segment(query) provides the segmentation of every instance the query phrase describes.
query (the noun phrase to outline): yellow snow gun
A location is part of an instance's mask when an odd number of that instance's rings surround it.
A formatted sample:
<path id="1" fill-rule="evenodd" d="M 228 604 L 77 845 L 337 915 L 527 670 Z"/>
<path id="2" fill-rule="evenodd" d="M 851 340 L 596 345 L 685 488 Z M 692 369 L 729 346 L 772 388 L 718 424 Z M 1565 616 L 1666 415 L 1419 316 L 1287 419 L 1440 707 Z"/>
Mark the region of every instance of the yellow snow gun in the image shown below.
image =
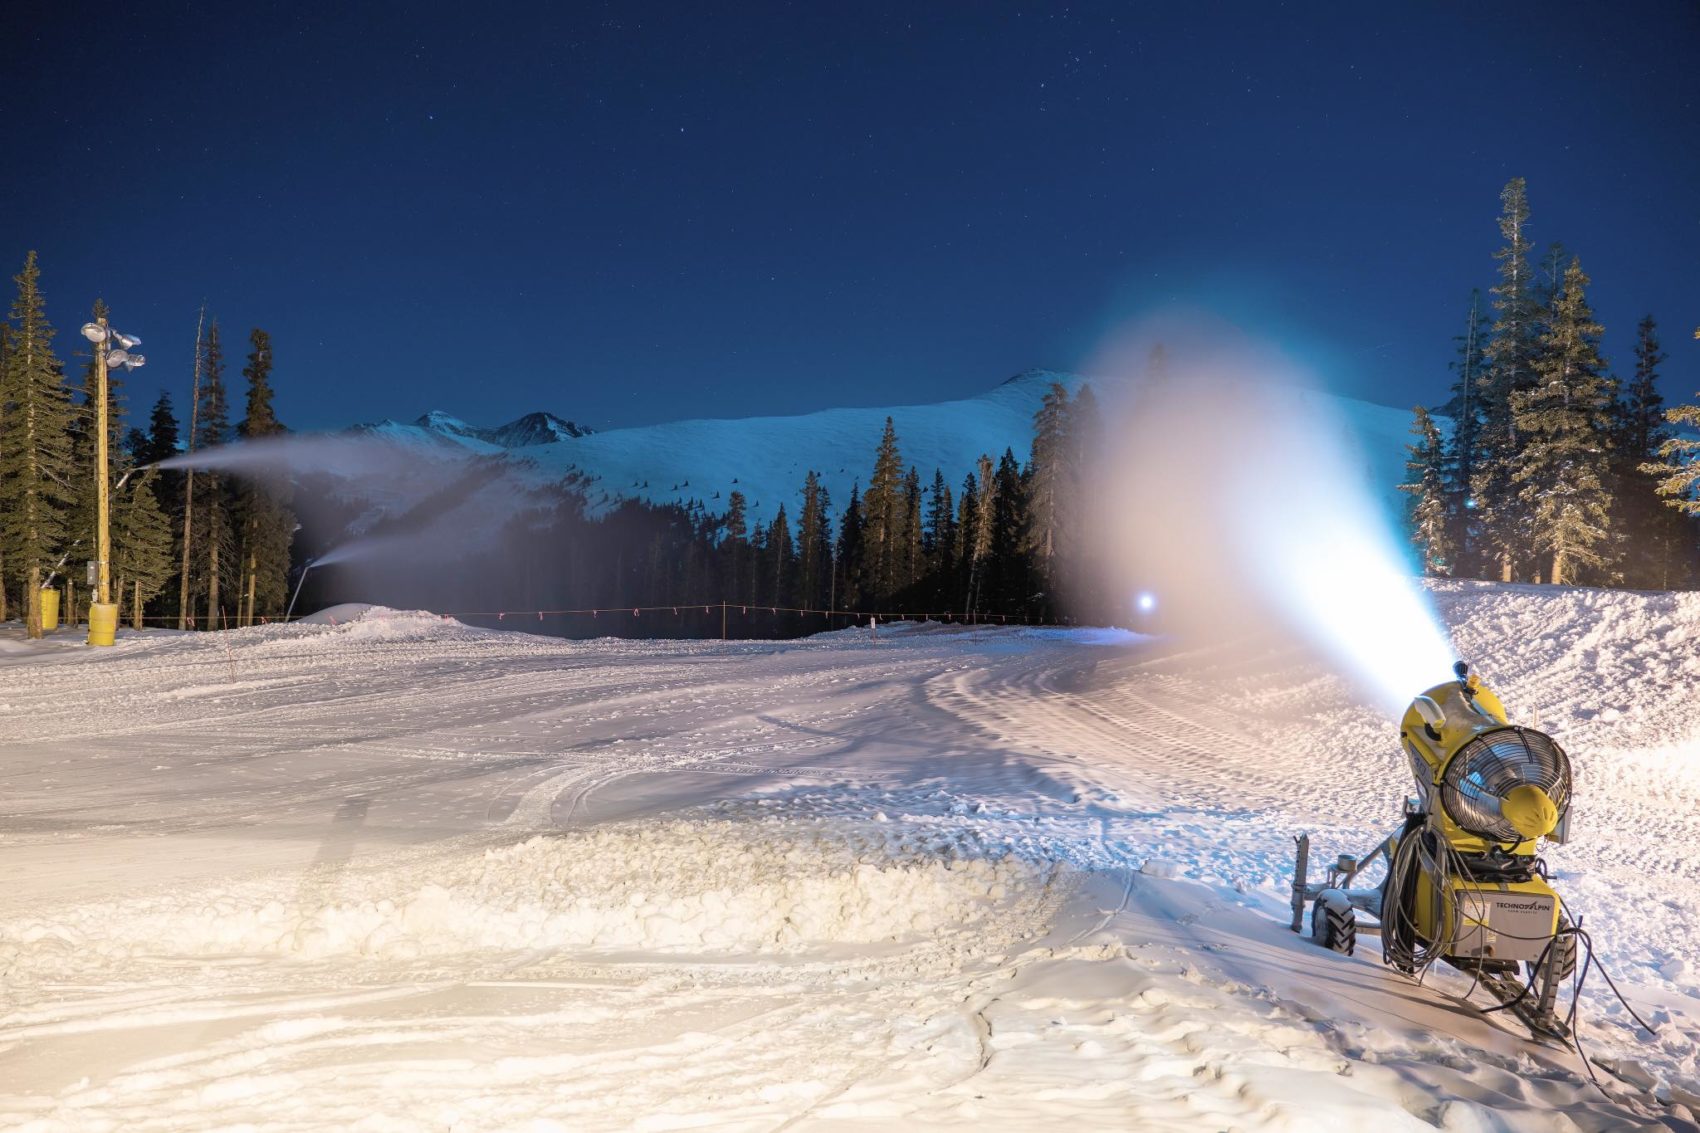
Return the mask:
<path id="1" fill-rule="evenodd" d="M 1292 897 L 1292 930 L 1302 932 L 1305 907 L 1310 906 L 1310 937 L 1322 947 L 1351 955 L 1359 929 L 1381 935 L 1384 962 L 1405 973 L 1418 974 L 1439 960 L 1468 973 L 1500 1003 L 1488 1010 L 1512 1010 L 1538 1035 L 1569 1039 L 1569 1024 L 1559 1017 L 1556 997 L 1576 966 L 1577 935 L 1537 853 L 1540 841 L 1567 841 L 1572 782 L 1568 756 L 1548 734 L 1510 723 L 1500 699 L 1460 662 L 1453 668 L 1456 678 L 1416 696 L 1401 719 L 1400 740 L 1418 789 L 1406 801 L 1403 823 L 1366 856 L 1340 855 L 1321 884 L 1308 882 L 1309 837 L 1299 834 Z M 1364 888 L 1358 879 L 1379 862 L 1386 863 L 1379 885 Z"/>

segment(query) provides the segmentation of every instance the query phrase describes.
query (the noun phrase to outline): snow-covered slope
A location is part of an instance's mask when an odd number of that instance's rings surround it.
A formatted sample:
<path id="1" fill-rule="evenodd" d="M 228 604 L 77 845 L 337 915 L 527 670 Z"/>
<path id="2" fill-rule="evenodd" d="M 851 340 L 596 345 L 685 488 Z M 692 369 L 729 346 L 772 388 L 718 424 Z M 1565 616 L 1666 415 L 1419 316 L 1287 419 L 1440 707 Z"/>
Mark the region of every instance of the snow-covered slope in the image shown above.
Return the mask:
<path id="1" fill-rule="evenodd" d="M 891 407 L 837 408 L 797 416 L 691 420 L 573 435 L 570 423 L 557 440 L 528 441 L 523 448 L 509 438 L 522 425 L 544 415 L 534 414 L 496 430 L 480 429 L 443 414 L 429 414 L 413 427 L 386 422 L 359 429 L 401 443 L 457 443 L 478 454 L 506 450 L 549 478 L 573 471 L 587 476 L 593 507 L 629 497 L 665 504 L 699 501 L 711 512 L 723 511 L 732 490 L 743 492 L 752 518 L 770 520 L 782 504 L 794 515 L 806 472 L 818 471 L 837 508 L 847 503 L 853 484 L 867 482 L 886 417 L 893 419 L 903 457 L 929 484 L 935 470 L 941 470 L 954 493 L 982 453 L 997 458 L 1008 448 L 1025 462 L 1032 444 L 1034 416 L 1053 381 L 1075 392 L 1087 379 L 1077 375 L 1035 369 L 1017 376 L 979 396 L 951 402 Z M 1340 420 L 1362 449 L 1368 481 L 1391 508 L 1404 506 L 1395 486 L 1404 478 L 1405 446 L 1409 440 L 1410 412 L 1350 399 L 1305 394 Z M 1112 401 L 1119 391 L 1092 378 L 1102 395 Z M 524 434 L 548 437 L 546 429 Z"/>
<path id="2" fill-rule="evenodd" d="M 1409 783 L 1392 722 L 1353 700 L 1344 681 L 1284 640 L 1182 650 L 1123 632 L 890 626 L 782 643 L 569 641 L 474 629 L 430 614 L 345 606 L 303 624 L 199 635 L 122 632 L 116 649 L 87 651 L 70 634 L 0 652 L 0 1128 L 299 1131 L 303 1130 L 1034 1129 L 1494 1131 L 1700 1130 L 1700 596 L 1447 583 L 1436 597 L 1458 643 L 1518 717 L 1554 731 L 1575 759 L 1581 823 L 1547 861 L 1626 995 L 1660 1033 L 1642 1033 L 1595 975 L 1583 995 L 1581 1030 L 1603 1090 L 1572 1051 L 1532 1044 L 1516 1024 L 1466 1005 L 1470 981 L 1440 970 L 1420 984 L 1383 967 L 1370 940 L 1351 958 L 1319 950 L 1285 927 L 1292 834 L 1308 829 L 1322 854 L 1367 849 L 1396 819 Z"/>

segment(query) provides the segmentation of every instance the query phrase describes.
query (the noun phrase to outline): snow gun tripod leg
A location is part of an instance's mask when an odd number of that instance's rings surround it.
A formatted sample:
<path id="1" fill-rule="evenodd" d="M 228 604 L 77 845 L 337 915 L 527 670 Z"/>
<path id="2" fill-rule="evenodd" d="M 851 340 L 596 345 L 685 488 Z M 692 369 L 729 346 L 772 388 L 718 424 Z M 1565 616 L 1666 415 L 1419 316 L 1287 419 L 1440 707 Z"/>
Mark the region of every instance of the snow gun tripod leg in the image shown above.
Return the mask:
<path id="1" fill-rule="evenodd" d="M 1290 928 L 1295 933 L 1301 933 L 1305 906 L 1309 895 L 1306 887 L 1309 850 L 1309 841 L 1308 834 L 1299 834 L 1295 839 L 1297 850 L 1291 901 L 1292 917 Z"/>

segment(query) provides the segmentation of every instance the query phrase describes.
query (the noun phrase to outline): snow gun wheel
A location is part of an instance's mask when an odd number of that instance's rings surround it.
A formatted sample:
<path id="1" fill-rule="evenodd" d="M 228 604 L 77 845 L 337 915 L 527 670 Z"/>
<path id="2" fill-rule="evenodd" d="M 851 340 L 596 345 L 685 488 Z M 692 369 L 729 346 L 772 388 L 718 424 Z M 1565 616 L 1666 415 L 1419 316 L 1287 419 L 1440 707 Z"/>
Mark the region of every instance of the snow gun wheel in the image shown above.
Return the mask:
<path id="1" fill-rule="evenodd" d="M 1311 918 L 1311 939 L 1321 947 L 1345 955 L 1353 955 L 1357 936 L 1355 913 L 1345 893 L 1336 889 L 1322 891 L 1313 902 Z"/>

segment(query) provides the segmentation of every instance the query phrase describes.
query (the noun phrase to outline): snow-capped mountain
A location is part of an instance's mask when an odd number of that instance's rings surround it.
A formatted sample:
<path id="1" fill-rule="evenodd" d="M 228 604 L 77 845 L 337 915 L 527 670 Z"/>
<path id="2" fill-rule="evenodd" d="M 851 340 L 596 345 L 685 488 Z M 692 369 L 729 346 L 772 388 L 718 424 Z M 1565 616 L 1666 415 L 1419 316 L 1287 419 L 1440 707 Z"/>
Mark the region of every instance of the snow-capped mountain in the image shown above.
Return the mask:
<path id="1" fill-rule="evenodd" d="M 594 432 L 545 413 L 530 414 L 499 428 L 481 428 L 436 411 L 408 426 L 389 421 L 356 427 L 357 432 L 393 441 L 456 448 L 480 455 L 504 454 L 534 476 L 555 479 L 571 473 L 582 478 L 594 510 L 628 497 L 659 503 L 701 502 L 710 512 L 724 511 L 732 490 L 744 493 L 751 520 L 771 520 L 781 504 L 794 514 L 806 472 L 817 471 L 836 511 L 848 502 L 853 485 L 866 485 L 886 418 L 892 417 L 904 462 L 915 467 L 926 484 L 938 469 L 955 492 L 982 453 L 996 458 L 1008 448 L 1025 462 L 1031 448 L 1034 416 L 1052 382 L 1074 391 L 1091 380 L 1102 396 L 1108 383 L 1057 371 L 1031 369 L 975 397 L 941 403 L 891 407 L 834 408 L 796 416 L 687 420 Z M 1317 393 L 1302 395 L 1316 399 L 1352 432 L 1364 456 L 1366 477 L 1388 506 L 1405 506 L 1396 486 L 1404 478 L 1410 411 Z"/>
<path id="2" fill-rule="evenodd" d="M 533 412 L 498 427 L 483 427 L 472 425 L 441 410 L 431 410 L 409 425 L 390 420 L 354 425 L 349 432 L 399 440 L 444 443 L 465 447 L 481 453 L 487 453 L 553 443 L 589 435 L 593 430 L 545 411 Z"/>

